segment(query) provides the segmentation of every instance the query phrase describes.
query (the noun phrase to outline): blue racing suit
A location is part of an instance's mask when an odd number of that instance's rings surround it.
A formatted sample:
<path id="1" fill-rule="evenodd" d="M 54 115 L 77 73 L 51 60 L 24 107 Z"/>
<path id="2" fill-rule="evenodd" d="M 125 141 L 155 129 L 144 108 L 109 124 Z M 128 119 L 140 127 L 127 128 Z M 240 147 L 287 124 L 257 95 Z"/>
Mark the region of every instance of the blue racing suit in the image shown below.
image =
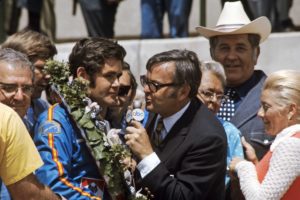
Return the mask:
<path id="1" fill-rule="evenodd" d="M 100 178 L 100 175 L 94 159 L 91 155 L 79 131 L 72 122 L 68 113 L 62 106 L 57 104 L 48 108 L 48 111 L 41 114 L 38 119 L 35 128 L 34 140 L 38 150 L 45 164 L 36 171 L 36 175 L 41 182 L 47 185 L 56 193 L 61 195 L 67 199 L 73 200 L 92 199 L 109 199 L 109 196 L 106 191 L 105 187 L 104 180 Z"/>

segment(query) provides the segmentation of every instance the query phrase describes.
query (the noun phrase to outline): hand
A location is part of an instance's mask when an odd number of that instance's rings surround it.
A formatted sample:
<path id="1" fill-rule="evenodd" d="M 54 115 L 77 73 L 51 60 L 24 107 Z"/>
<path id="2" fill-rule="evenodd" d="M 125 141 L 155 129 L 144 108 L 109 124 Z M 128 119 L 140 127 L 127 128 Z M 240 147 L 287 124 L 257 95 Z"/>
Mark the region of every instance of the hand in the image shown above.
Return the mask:
<path id="1" fill-rule="evenodd" d="M 239 157 L 235 157 L 235 159 L 234 157 L 230 163 L 229 168 L 229 169 L 231 172 L 235 171 L 235 168 L 238 163 L 244 160 L 245 159 L 243 159 Z"/>
<path id="2" fill-rule="evenodd" d="M 144 158 L 152 153 L 153 151 L 150 141 L 150 140 L 146 131 L 143 127 L 141 123 L 136 121 L 132 121 L 131 124 L 133 126 L 128 126 L 126 129 L 126 133 L 125 137 L 126 143 L 132 151 L 137 157 L 138 158 L 142 160 Z"/>
<path id="3" fill-rule="evenodd" d="M 245 149 L 245 152 L 247 160 L 251 161 L 253 164 L 257 164 L 258 163 L 258 159 L 256 155 L 255 150 L 245 139 L 243 136 L 241 139 L 242 144 Z"/>

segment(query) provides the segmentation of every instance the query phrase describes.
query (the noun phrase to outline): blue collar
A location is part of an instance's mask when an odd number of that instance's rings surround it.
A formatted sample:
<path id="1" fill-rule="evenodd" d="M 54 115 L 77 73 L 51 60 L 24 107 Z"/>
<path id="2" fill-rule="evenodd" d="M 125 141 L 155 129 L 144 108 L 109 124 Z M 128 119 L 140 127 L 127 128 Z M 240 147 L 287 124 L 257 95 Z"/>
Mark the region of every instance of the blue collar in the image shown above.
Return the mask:
<path id="1" fill-rule="evenodd" d="M 231 89 L 234 89 L 237 93 L 240 99 L 243 99 L 249 92 L 249 91 L 259 83 L 262 77 L 266 76 L 264 72 L 260 70 L 255 70 L 251 77 L 246 81 L 242 84 L 236 87 L 232 87 Z M 227 87 L 225 90 L 225 94 L 227 91 L 230 87 Z"/>

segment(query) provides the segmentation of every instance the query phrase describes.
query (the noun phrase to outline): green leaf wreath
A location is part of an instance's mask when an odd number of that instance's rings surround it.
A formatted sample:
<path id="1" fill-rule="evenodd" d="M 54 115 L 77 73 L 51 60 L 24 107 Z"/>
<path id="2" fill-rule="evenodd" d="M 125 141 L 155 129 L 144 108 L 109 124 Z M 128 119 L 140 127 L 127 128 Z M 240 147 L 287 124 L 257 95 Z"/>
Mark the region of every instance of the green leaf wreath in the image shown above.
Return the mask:
<path id="1" fill-rule="evenodd" d="M 110 144 L 104 130 L 103 126 L 95 124 L 95 122 L 105 123 L 103 120 L 96 120 L 91 116 L 91 112 L 86 112 L 87 103 L 84 101 L 87 97 L 86 92 L 88 88 L 88 81 L 82 78 L 76 78 L 71 81 L 69 80 L 70 74 L 68 63 L 52 60 L 47 61 L 44 69 L 47 74 L 50 74 L 51 78 L 50 83 L 54 92 L 52 90 L 52 96 L 56 102 L 63 103 L 68 110 L 71 117 L 82 133 L 82 135 L 86 141 L 87 145 L 96 161 L 99 171 L 104 178 L 106 182 L 108 190 L 113 199 L 117 199 L 122 196 L 127 199 L 141 200 L 148 199 L 143 196 L 134 194 L 129 191 L 130 189 L 124 179 L 124 166 L 121 161 L 125 158 L 130 156 L 130 151 L 123 145 L 118 143 L 116 144 Z"/>

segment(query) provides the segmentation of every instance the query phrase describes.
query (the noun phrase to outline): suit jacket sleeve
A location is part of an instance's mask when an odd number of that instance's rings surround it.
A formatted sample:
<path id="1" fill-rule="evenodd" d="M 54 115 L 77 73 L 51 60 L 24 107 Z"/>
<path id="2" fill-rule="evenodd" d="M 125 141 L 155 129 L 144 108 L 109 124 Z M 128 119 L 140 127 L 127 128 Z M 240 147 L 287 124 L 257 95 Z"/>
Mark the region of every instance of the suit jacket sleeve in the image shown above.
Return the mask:
<path id="1" fill-rule="evenodd" d="M 188 200 L 211 199 L 222 199 L 224 194 L 225 188 L 226 159 L 227 145 L 225 132 L 221 124 L 217 121 L 213 115 L 209 115 L 206 119 L 193 123 L 187 135 L 182 142 L 175 147 L 170 154 L 169 158 L 165 159 L 163 158 L 161 163 L 140 181 L 143 187 L 147 187 L 149 191 L 155 199 L 170 200 L 179 200 L 183 199 Z"/>

